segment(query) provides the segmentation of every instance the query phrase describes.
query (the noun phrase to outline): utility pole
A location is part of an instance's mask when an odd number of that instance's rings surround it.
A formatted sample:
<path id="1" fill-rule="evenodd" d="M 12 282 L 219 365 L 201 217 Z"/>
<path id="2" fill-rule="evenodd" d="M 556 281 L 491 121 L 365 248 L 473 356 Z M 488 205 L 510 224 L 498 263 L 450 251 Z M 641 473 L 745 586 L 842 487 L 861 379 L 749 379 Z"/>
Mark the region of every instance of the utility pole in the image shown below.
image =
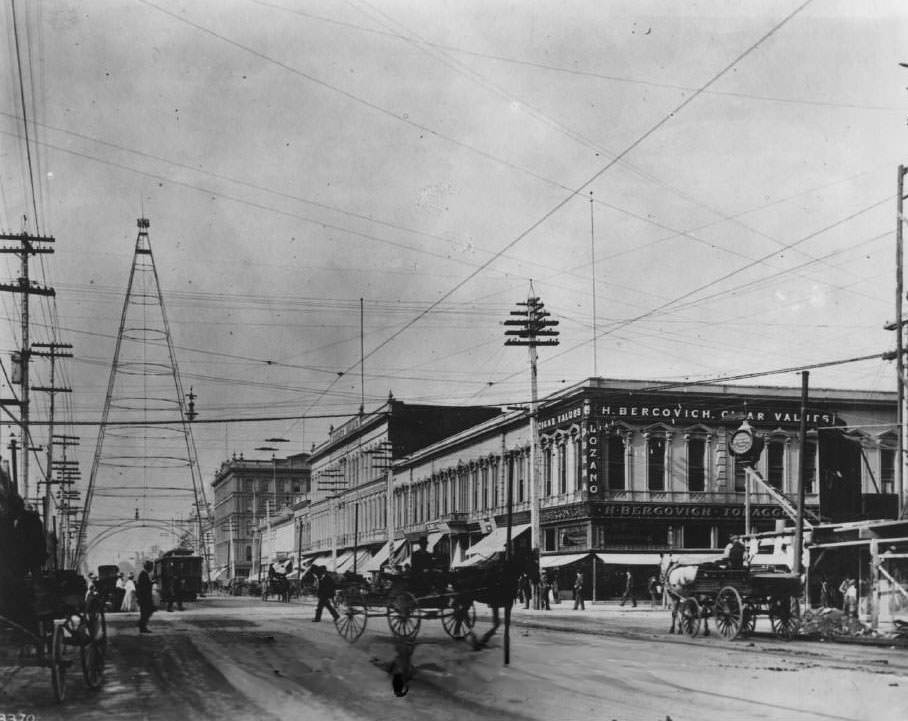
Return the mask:
<path id="1" fill-rule="evenodd" d="M 54 253 L 53 249 L 47 245 L 55 242 L 55 238 L 48 236 L 32 236 L 24 232 L 19 234 L 0 234 L 0 240 L 17 243 L 17 246 L 0 246 L 0 253 L 19 255 L 21 263 L 21 274 L 16 283 L 8 284 L 0 282 L 0 291 L 21 293 L 21 334 L 18 361 L 20 392 L 19 402 L 21 438 L 20 451 L 22 455 L 21 459 L 22 497 L 28 500 L 29 492 L 29 454 L 31 443 L 29 427 L 29 367 L 31 352 L 29 330 L 29 295 L 55 296 L 55 290 L 39 286 L 31 281 L 29 275 L 29 256 Z"/>
<path id="2" fill-rule="evenodd" d="M 897 459 L 895 471 L 895 488 L 897 496 L 897 519 L 905 518 L 905 507 L 904 490 L 906 473 L 906 429 L 905 388 L 904 337 L 903 303 L 904 299 L 903 263 L 904 259 L 903 238 L 905 190 L 903 182 L 908 169 L 900 164 L 898 170 L 897 181 L 897 223 L 896 254 L 896 320 L 895 324 L 896 342 L 897 402 L 897 421 L 898 425 L 897 440 Z"/>
<path id="3" fill-rule="evenodd" d="M 552 329 L 558 325 L 558 321 L 549 319 L 550 314 L 544 310 L 544 305 L 535 294 L 531 281 L 529 298 L 524 302 L 517 303 L 524 309 L 509 312 L 518 318 L 504 321 L 504 325 L 515 327 L 515 330 L 505 330 L 505 336 L 512 336 L 505 340 L 505 346 L 523 346 L 528 347 L 531 376 L 530 449 L 530 495 L 531 525 L 531 544 L 533 552 L 538 556 L 539 544 L 539 513 L 537 433 L 538 420 L 537 415 L 537 346 L 556 346 L 559 342 L 557 338 L 559 331 Z"/>
<path id="4" fill-rule="evenodd" d="M 802 574 L 803 533 L 806 495 L 807 444 L 806 439 L 806 414 L 807 410 L 809 371 L 802 371 L 802 383 L 800 417 L 799 438 L 800 450 L 799 454 L 797 519 L 795 528 L 793 573 Z"/>
<path id="5" fill-rule="evenodd" d="M 31 346 L 31 355 L 37 357 L 47 357 L 50 361 L 50 386 L 32 386 L 31 390 L 41 392 L 47 392 L 49 397 L 48 439 L 47 446 L 47 463 L 45 484 L 46 498 L 53 500 L 52 486 L 53 480 L 53 453 L 54 441 L 55 401 L 56 394 L 62 392 L 71 393 L 73 389 L 66 387 L 56 387 L 55 382 L 56 359 L 61 358 L 71 358 L 73 354 L 69 352 L 72 348 L 72 344 L 44 343 L 36 343 Z M 48 501 L 45 505 L 45 531 L 50 531 L 51 523 Z"/>

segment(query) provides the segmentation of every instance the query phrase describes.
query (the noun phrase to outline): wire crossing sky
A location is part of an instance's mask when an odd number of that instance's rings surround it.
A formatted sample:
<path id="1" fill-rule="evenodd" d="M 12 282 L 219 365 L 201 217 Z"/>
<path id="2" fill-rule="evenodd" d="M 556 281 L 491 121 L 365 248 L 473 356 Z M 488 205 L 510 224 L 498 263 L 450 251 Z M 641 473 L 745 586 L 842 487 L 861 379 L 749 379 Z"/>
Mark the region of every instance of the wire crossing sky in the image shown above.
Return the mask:
<path id="1" fill-rule="evenodd" d="M 183 384 L 198 395 L 196 438 L 204 478 L 234 452 L 251 456 L 268 436 L 291 437 L 293 450 L 307 450 L 360 404 L 361 369 L 367 410 L 393 396 L 408 402 L 520 404 L 530 395 L 525 354 L 505 347 L 502 323 L 532 283 L 561 330 L 561 346 L 540 352 L 540 394 L 548 394 L 593 374 L 594 343 L 599 375 L 669 384 L 716 378 L 796 386 L 796 376 L 747 377 L 758 372 L 812 366 L 812 386 L 894 391 L 893 364 L 875 358 L 895 342 L 883 326 L 894 319 L 895 168 L 906 159 L 906 6 L 898 0 L 863 3 L 834 0 L 566 2 L 351 2 L 100 0 L 93 2 L 21 3 L 0 10 L 8 47 L 19 38 L 21 68 L 13 52 L 5 55 L 0 116 L 0 227 L 55 235 L 57 252 L 34 266 L 34 278 L 57 289 L 56 306 L 34 299 L 32 340 L 72 343 L 75 357 L 59 369 L 73 393 L 63 401 L 69 421 L 99 421 L 134 244 L 136 217 L 151 219 L 155 253 Z M 18 299 L 0 293 L 2 370 L 19 343 Z M 86 476 L 94 440 L 91 426 L 66 426 L 83 438 L 77 451 Z M 20 268 L 2 255 L 2 277 L 15 280 Z M 47 367 L 34 365 L 32 382 L 47 384 Z M 31 417 L 46 418 L 46 399 L 37 397 Z"/>

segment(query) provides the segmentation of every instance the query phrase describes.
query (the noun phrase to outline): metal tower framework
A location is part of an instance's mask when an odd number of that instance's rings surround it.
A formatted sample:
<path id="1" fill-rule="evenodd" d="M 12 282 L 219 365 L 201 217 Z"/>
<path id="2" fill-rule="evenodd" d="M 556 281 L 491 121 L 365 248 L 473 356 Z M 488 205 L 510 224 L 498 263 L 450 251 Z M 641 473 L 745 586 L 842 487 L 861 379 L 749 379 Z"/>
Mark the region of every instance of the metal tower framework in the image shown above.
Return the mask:
<path id="1" fill-rule="evenodd" d="M 117 533 L 174 521 L 174 515 L 167 519 L 165 507 L 174 512 L 174 503 L 182 495 L 194 498 L 192 522 L 198 525 L 199 553 L 205 558 L 206 574 L 210 579 L 211 561 L 206 538 L 211 526 L 211 513 L 198 464 L 196 448 L 190 423 L 195 416 L 193 400 L 183 389 L 148 233 L 150 222 L 140 217 L 133 260 L 119 326 L 103 410 L 86 493 L 75 555 L 76 565 L 83 564 L 88 550 L 87 537 L 89 526 L 98 526 L 98 534 L 108 537 Z M 102 504 L 112 509 L 114 516 L 100 517 L 96 512 L 99 499 L 113 499 Z M 154 517 L 163 511 L 165 517 Z"/>

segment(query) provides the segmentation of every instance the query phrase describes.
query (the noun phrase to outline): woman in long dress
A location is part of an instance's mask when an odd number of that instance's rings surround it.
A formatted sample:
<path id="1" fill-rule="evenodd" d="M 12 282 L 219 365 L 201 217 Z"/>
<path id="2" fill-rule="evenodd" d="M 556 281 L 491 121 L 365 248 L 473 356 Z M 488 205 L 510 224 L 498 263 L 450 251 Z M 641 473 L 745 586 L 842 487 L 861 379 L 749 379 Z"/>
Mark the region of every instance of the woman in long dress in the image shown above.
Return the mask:
<path id="1" fill-rule="evenodd" d="M 136 587 L 134 579 L 134 574 L 130 573 L 125 583 L 125 592 L 120 610 L 124 612 L 138 611 L 138 605 L 136 593 Z"/>

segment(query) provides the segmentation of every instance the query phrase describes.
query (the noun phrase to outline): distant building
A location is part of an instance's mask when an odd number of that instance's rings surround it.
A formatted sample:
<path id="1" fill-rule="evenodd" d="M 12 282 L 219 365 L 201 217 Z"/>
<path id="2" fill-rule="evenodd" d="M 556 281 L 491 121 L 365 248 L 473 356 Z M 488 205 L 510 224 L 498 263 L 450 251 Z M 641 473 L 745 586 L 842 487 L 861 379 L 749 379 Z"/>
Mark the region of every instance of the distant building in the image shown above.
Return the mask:
<path id="1" fill-rule="evenodd" d="M 270 515 L 278 516 L 283 511 L 290 509 L 299 498 L 309 493 L 310 473 L 307 452 L 268 460 L 252 460 L 239 456 L 223 462 L 212 483 L 214 498 L 214 573 L 222 580 L 235 577 L 247 577 L 257 559 L 258 552 L 256 526 Z"/>

